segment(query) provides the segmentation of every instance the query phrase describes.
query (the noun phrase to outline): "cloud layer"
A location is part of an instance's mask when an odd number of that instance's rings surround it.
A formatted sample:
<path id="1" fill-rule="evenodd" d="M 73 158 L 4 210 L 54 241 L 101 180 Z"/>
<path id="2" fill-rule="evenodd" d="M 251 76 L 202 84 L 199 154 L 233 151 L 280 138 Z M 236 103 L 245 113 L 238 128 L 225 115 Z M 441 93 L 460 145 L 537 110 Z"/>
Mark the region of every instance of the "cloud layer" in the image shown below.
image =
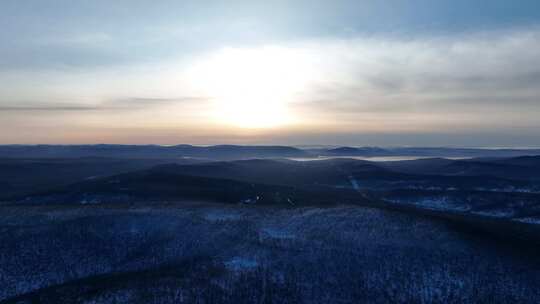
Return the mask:
<path id="1" fill-rule="evenodd" d="M 468 124 L 476 130 L 482 126 L 493 128 L 524 125 L 533 128 L 539 127 L 538 115 L 540 111 L 540 66 L 534 63 L 540 63 L 540 32 L 536 29 L 508 31 L 480 32 L 444 37 L 422 38 L 403 40 L 375 38 L 317 42 L 304 46 L 320 63 L 318 81 L 305 97 L 305 104 L 298 105 L 304 110 L 311 108 L 316 112 L 329 113 L 354 120 L 360 118 L 354 115 L 373 115 L 383 120 L 384 116 L 393 117 L 397 114 L 410 115 L 423 114 L 426 119 L 432 116 L 443 115 L 454 120 L 457 128 L 466 128 Z"/>
<path id="2" fill-rule="evenodd" d="M 64 3 L 62 14 L 49 5 L 7 2 L 0 13 L 0 26 L 8 30 L 0 32 L 0 127 L 20 132 L 0 132 L 0 143 L 73 142 L 97 142 L 108 141 L 170 144 L 180 142 L 203 143 L 241 142 L 246 143 L 355 144 L 490 145 L 540 145 L 540 30 L 536 13 L 537 1 L 525 1 L 508 9 L 508 1 L 431 1 L 395 2 L 394 11 L 377 1 L 340 1 L 331 4 L 327 1 L 278 1 L 270 6 L 250 1 L 180 4 L 176 1 L 153 5 L 143 2 L 107 2 L 98 0 L 91 4 Z M 204 80 L 234 85 L 233 100 L 246 85 L 244 98 L 257 99 L 257 93 L 268 96 L 253 101 L 253 108 L 268 109 L 260 102 L 272 103 L 269 91 L 284 90 L 280 94 L 292 119 L 285 125 L 265 130 L 247 130 L 215 120 L 216 93 Z M 219 71 L 211 63 L 223 53 L 232 51 L 238 54 L 250 54 L 246 66 L 227 64 Z M 203 64 L 215 78 L 194 74 L 194 68 Z M 237 102 L 233 112 L 241 118 L 243 114 Z M 295 86 L 278 84 L 293 77 Z M 234 79 L 248 79 L 249 83 L 234 83 Z M 179 11 L 186 12 L 184 18 L 178 18 Z M 218 109 L 228 112 L 221 102 Z"/>

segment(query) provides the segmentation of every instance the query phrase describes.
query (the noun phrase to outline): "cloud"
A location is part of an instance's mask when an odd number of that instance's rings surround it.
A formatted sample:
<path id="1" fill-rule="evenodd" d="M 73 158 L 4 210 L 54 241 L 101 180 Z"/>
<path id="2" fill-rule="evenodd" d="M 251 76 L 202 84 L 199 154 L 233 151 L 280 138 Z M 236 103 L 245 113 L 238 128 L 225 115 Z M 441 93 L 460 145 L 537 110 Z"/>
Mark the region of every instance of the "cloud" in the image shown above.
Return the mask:
<path id="1" fill-rule="evenodd" d="M 464 111 L 475 109 L 479 111 L 513 106 L 512 111 L 525 111 L 526 119 L 531 120 L 533 113 L 540 116 L 540 58 L 540 30 L 535 28 L 501 31 L 478 32 L 455 35 L 404 39 L 370 38 L 361 38 L 342 40 L 313 41 L 299 46 L 312 56 L 311 60 L 317 67 L 318 74 L 312 86 L 299 98 L 305 103 L 305 107 L 313 106 L 313 111 L 358 112 L 402 112 L 405 116 L 409 111 L 430 113 L 444 111 L 449 115 L 457 116 Z"/>
<path id="2" fill-rule="evenodd" d="M 137 97 L 123 98 L 113 99 L 106 101 L 102 104 L 104 108 L 116 109 L 120 108 L 140 108 L 157 106 L 165 104 L 171 104 L 191 102 L 205 101 L 209 99 L 207 97 L 187 96 L 186 97 L 170 98 L 159 98 Z"/>
<path id="3" fill-rule="evenodd" d="M 480 139 L 481 133 L 494 142 L 497 137 L 535 138 L 540 122 L 540 29 L 535 27 L 492 31 L 410 36 L 357 36 L 345 39 L 331 38 L 275 42 L 261 47 L 253 46 L 239 48 L 270 56 L 275 52 L 256 51 L 272 48 L 285 49 L 282 63 L 277 56 L 269 61 L 278 66 L 279 73 L 291 73 L 307 79 L 300 81 L 288 105 L 300 126 L 292 125 L 279 132 L 292 132 L 299 139 L 318 133 L 330 134 L 326 138 L 344 134 L 346 138 L 355 138 L 354 134 L 383 134 L 392 141 L 400 134 L 423 134 L 424 138 L 449 137 L 448 133 L 459 132 Z M 206 61 L 222 51 L 220 48 L 187 57 L 183 54 L 138 66 L 133 64 L 128 67 L 106 66 L 98 70 L 81 71 L 65 70 L 52 73 L 0 73 L 5 86 L 1 89 L 0 112 L 13 121 L 20 119 L 20 125 L 27 124 L 25 111 L 42 112 L 34 115 L 49 125 L 54 112 L 59 112 L 54 121 L 71 118 L 70 123 L 82 125 L 132 128 L 143 120 L 147 126 L 182 130 L 189 123 L 190 131 L 200 130 L 203 137 L 211 133 L 212 119 L 208 113 L 213 109 L 210 100 L 212 85 L 205 91 L 190 86 L 190 65 Z M 260 75 L 243 75 L 240 79 L 269 79 Z M 259 74 L 257 62 L 250 63 L 248 71 Z M 273 86 L 256 82 L 256 88 L 267 89 Z M 75 101 L 63 103 L 38 102 L 44 100 Z M 9 100 L 35 100 L 35 102 L 10 103 Z M 81 112 L 81 115 L 63 115 L 63 112 Z M 300 67 L 310 67 L 305 71 L 295 71 Z M 227 77 L 227 69 L 218 72 Z M 279 75 L 273 81 L 287 79 Z M 294 62 L 289 59 L 288 54 L 294 54 Z M 14 112 L 20 112 L 19 118 L 15 117 Z"/>
<path id="4" fill-rule="evenodd" d="M 189 102 L 206 101 L 208 98 L 200 97 L 159 98 L 137 97 L 133 97 L 129 98 L 110 99 L 94 105 L 83 105 L 75 103 L 65 103 L 29 102 L 23 102 L 16 105 L 0 105 L 0 112 L 24 112 L 33 111 L 56 112 L 73 112 L 96 111 L 102 111 L 119 110 L 123 111 L 136 110 L 146 110 L 168 104 L 175 104 Z"/>
<path id="5" fill-rule="evenodd" d="M 91 111 L 98 110 L 98 107 L 89 106 L 71 105 L 59 105 L 44 104 L 40 105 L 16 106 L 8 105 L 0 106 L 0 112 L 16 112 L 39 111 L 62 111 L 60 112 L 69 111 Z"/>

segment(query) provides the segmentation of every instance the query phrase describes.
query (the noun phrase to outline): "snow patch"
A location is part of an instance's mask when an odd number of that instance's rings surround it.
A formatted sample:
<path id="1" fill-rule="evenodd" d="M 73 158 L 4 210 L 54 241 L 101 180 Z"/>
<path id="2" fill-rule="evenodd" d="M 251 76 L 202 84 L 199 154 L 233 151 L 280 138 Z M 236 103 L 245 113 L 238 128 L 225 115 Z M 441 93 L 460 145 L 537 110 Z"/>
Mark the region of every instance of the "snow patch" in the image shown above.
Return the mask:
<path id="1" fill-rule="evenodd" d="M 526 217 L 528 218 L 524 218 L 516 219 L 516 221 L 531 224 L 540 224 L 540 218 L 538 218 Z"/>
<path id="2" fill-rule="evenodd" d="M 225 266 L 229 269 L 235 271 L 241 271 L 252 270 L 252 269 L 257 267 L 259 264 L 256 260 L 248 258 L 242 257 L 235 257 L 230 260 L 226 262 L 225 261 Z"/>
<path id="3" fill-rule="evenodd" d="M 359 185 L 358 181 L 352 176 L 348 176 L 348 178 L 354 190 L 359 191 L 360 188 Z"/>
<path id="4" fill-rule="evenodd" d="M 212 222 L 232 221 L 240 219 L 240 215 L 232 213 L 223 212 L 219 211 L 212 211 L 210 212 L 205 214 L 204 217 L 205 220 Z"/>
<path id="5" fill-rule="evenodd" d="M 500 218 L 504 218 L 509 217 L 513 215 L 513 211 L 511 210 L 488 210 L 486 211 L 477 211 L 472 213 L 485 216 L 487 216 Z"/>
<path id="6" fill-rule="evenodd" d="M 260 234 L 262 236 L 268 237 L 276 239 L 294 239 L 297 237 L 292 233 L 284 229 L 274 228 L 265 228 L 261 229 Z"/>
<path id="7" fill-rule="evenodd" d="M 462 211 L 466 211 L 470 210 L 470 206 L 462 204 L 457 203 L 449 197 L 444 196 L 442 197 L 432 197 L 422 198 L 418 200 L 411 201 L 409 200 L 393 199 L 385 200 L 392 203 L 405 204 L 410 204 L 428 209 L 435 210 L 447 210 Z"/>

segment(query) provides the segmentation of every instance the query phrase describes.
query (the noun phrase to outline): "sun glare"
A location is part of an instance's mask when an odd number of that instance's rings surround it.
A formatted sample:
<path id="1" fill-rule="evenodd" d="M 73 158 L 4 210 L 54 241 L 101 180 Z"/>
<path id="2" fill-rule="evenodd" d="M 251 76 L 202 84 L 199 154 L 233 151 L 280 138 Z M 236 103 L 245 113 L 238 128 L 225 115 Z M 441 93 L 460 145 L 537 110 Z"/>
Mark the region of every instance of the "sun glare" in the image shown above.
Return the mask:
<path id="1" fill-rule="evenodd" d="M 266 47 L 257 49 L 241 49 L 227 48 L 211 56 L 196 66 L 193 72 L 195 84 L 213 99 L 212 119 L 218 122 L 243 128 L 268 128 L 282 126 L 293 122 L 295 118 L 288 108 L 288 103 L 292 101 L 296 92 L 301 90 L 307 79 L 308 73 L 307 67 L 299 54 L 292 50 L 274 47 Z"/>

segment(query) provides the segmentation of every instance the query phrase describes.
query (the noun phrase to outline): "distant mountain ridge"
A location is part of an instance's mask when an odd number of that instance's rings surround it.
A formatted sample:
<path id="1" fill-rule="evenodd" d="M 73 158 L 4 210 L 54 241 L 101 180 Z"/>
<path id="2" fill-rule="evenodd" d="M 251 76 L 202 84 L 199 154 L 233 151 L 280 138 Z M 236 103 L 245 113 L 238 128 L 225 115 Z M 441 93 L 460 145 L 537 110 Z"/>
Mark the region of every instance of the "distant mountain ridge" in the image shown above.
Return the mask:
<path id="1" fill-rule="evenodd" d="M 375 156 L 379 155 L 392 154 L 391 152 L 385 149 L 380 148 L 376 147 L 358 147 L 360 148 L 352 147 L 338 147 L 340 148 L 330 149 L 325 152 L 332 155 L 354 156 L 358 156 L 356 155 L 363 156 Z"/>
<path id="2" fill-rule="evenodd" d="M 255 158 L 307 158 L 328 157 L 391 157 L 396 156 L 419 157 L 445 157 L 450 158 L 471 157 L 523 157 L 540 155 L 540 149 L 490 149 L 468 148 L 432 147 L 395 147 L 391 148 L 371 147 L 353 147 L 349 146 L 326 148 L 301 148 L 279 145 L 227 145 L 199 146 L 183 144 L 171 146 L 151 145 L 132 145 L 98 144 L 96 145 L 0 145 L 0 158 L 76 158 L 91 157 L 157 159 L 170 158 L 193 158 L 219 160 L 250 159 Z"/>
<path id="3" fill-rule="evenodd" d="M 134 158 L 175 158 L 188 157 L 199 158 L 222 159 L 261 158 L 270 157 L 304 157 L 308 155 L 307 152 L 297 148 L 286 146 L 252 146 L 230 145 L 202 146 L 184 145 L 186 144 L 171 146 L 149 145 L 121 145 L 99 144 L 97 145 L 6 145 L 0 146 L 0 157 L 11 158 L 70 158 L 93 157 Z"/>
<path id="4" fill-rule="evenodd" d="M 359 147 L 343 146 L 335 148 L 328 148 L 306 149 L 307 152 L 321 156 L 349 156 L 372 157 L 390 157 L 394 156 L 423 157 L 452 157 L 456 158 L 463 157 L 507 157 L 530 156 L 535 156 L 540 155 L 540 149 L 513 149 L 509 148 L 501 149 L 469 148 L 437 147 L 393 147 L 389 148 L 373 147 Z"/>

